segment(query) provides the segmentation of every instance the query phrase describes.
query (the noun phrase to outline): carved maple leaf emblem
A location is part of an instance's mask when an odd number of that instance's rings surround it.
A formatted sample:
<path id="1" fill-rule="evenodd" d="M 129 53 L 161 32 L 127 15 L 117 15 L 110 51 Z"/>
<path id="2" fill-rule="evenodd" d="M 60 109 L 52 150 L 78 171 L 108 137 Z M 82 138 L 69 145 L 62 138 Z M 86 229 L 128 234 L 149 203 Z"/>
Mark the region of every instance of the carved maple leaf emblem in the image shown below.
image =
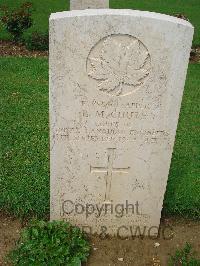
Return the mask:
<path id="1" fill-rule="evenodd" d="M 123 43 L 114 38 L 111 36 L 104 40 L 103 45 L 98 57 L 89 56 L 90 71 L 88 72 L 88 76 L 99 81 L 99 89 L 108 93 L 116 95 L 123 95 L 123 87 L 127 85 L 130 86 L 136 86 L 141 85 L 144 79 L 149 75 L 150 69 L 149 65 L 150 57 L 148 52 L 146 48 L 142 45 L 140 41 L 135 38 L 131 38 L 131 41 Z"/>

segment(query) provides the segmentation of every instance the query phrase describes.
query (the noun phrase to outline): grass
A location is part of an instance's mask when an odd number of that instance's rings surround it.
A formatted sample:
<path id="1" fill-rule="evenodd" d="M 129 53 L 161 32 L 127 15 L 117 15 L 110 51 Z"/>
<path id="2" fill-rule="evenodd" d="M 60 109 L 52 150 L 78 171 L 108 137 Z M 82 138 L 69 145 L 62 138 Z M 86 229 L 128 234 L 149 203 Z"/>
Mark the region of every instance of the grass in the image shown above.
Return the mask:
<path id="1" fill-rule="evenodd" d="M 200 21 L 199 17 L 200 11 L 200 0 L 110 0 L 110 8 L 126 8 L 152 11 L 172 15 L 177 13 L 181 13 L 186 15 L 195 28 L 195 33 L 194 38 L 193 45 L 200 45 Z M 60 11 L 69 10 L 69 0 L 47 0 L 43 1 L 35 0 L 28 0 L 33 3 L 34 11 L 33 16 L 34 20 L 34 24 L 32 28 L 28 30 L 27 34 L 31 32 L 36 31 L 44 32 L 48 31 L 48 18 L 51 13 Z M 27 0 L 1 0 L 1 5 L 7 5 L 10 7 L 14 8 Z M 0 39 L 9 39 L 10 37 L 3 28 L 0 24 Z"/>
<path id="2" fill-rule="evenodd" d="M 171 214 L 183 214 L 187 216 L 200 218 L 200 158 L 199 154 L 200 150 L 200 82 L 200 64 L 190 64 L 189 66 L 183 100 L 176 137 L 176 139 L 172 161 L 170 171 L 165 200 L 165 211 Z"/>
<path id="3" fill-rule="evenodd" d="M 0 69 L 1 107 L 0 126 L 2 139 L 0 141 L 1 145 L 1 159 L 2 167 L 0 181 L 0 208 L 7 210 L 14 214 L 19 216 L 36 215 L 39 217 L 45 217 L 49 212 L 49 158 L 48 119 L 48 64 L 47 59 L 19 58 L 0 58 Z M 178 214 L 193 217 L 200 218 L 200 181 L 199 177 L 200 167 L 200 161 L 198 155 L 200 148 L 199 130 L 200 115 L 199 117 L 200 106 L 199 101 L 200 87 L 200 64 L 190 64 L 188 74 L 178 129 L 176 141 L 165 200 L 164 211 L 170 214 Z"/>
<path id="4" fill-rule="evenodd" d="M 0 118 L 1 140 L 1 163 L 2 161 L 0 184 L 0 208 L 3 207 L 8 210 L 17 215 L 37 214 L 40 218 L 49 211 L 49 167 L 48 144 L 48 63 L 46 59 L 6 58 L 0 58 L 0 73 L 1 79 L 0 83 L 1 93 L 1 114 Z"/>

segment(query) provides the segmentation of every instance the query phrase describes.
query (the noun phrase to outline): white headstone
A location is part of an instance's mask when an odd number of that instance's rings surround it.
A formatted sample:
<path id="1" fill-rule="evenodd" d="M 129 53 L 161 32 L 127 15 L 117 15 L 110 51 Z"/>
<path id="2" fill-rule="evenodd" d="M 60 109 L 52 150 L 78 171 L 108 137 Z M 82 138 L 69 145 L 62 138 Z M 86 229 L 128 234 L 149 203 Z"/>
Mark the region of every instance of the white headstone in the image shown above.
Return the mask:
<path id="1" fill-rule="evenodd" d="M 96 9 L 109 8 L 109 0 L 70 0 L 70 10 L 74 10 L 89 9 Z"/>
<path id="2" fill-rule="evenodd" d="M 193 27 L 189 22 L 170 16 L 147 12 L 126 10 L 111 10 L 91 10 L 64 12 L 52 14 L 50 18 L 50 111 L 51 155 L 51 219 L 65 219 L 76 225 L 90 227 L 92 233 L 105 231 L 106 233 L 124 236 L 134 234 L 136 229 L 147 235 L 155 233 L 159 225 L 176 131 L 193 33 Z"/>

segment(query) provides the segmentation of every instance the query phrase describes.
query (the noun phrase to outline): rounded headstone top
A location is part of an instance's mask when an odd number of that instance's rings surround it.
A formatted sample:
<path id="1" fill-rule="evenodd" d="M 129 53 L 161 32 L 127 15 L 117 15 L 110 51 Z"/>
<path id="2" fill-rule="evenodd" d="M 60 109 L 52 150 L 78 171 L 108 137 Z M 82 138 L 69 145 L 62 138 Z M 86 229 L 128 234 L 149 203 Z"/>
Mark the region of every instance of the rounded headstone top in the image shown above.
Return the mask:
<path id="1" fill-rule="evenodd" d="M 60 12 L 52 13 L 50 16 L 50 20 L 54 20 L 77 16 L 95 16 L 112 15 L 117 16 L 115 15 L 124 16 L 132 16 L 140 18 L 141 17 L 149 18 L 157 20 L 166 21 L 189 27 L 194 28 L 192 24 L 186 20 L 182 19 L 172 16 L 158 13 L 146 11 L 133 10 L 129 9 L 86 9 L 84 10 L 76 10 Z"/>

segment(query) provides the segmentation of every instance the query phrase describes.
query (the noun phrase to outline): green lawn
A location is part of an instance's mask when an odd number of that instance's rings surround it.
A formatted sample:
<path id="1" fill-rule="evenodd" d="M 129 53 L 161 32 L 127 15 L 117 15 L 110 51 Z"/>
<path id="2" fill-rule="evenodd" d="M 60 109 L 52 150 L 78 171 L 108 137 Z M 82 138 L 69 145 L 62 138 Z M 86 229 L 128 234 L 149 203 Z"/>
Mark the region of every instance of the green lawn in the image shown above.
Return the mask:
<path id="1" fill-rule="evenodd" d="M 48 63 L 46 59 L 5 58 L 0 58 L 0 68 L 1 108 L 0 123 L 1 137 L 0 141 L 1 145 L 1 161 L 2 165 L 0 175 L 0 206 L 16 214 L 23 215 L 36 213 L 37 215 L 42 216 L 49 211 L 49 181 L 48 130 Z"/>
<path id="2" fill-rule="evenodd" d="M 169 177 L 165 200 L 165 208 L 166 212 L 176 214 L 184 214 L 186 215 L 200 218 L 200 64 L 190 64 L 189 66 L 181 110 L 177 132 L 176 139 Z"/>
<path id="3" fill-rule="evenodd" d="M 49 160 L 48 119 L 48 63 L 47 59 L 16 58 L 0 58 L 0 66 L 1 110 L 0 123 L 1 137 L 0 141 L 1 145 L 1 161 L 2 165 L 0 175 L 0 208 L 7 210 L 17 215 L 36 215 L 43 217 L 49 213 Z M 200 169 L 200 161 L 198 155 L 200 148 L 199 128 L 200 118 L 199 112 L 200 108 L 199 98 L 200 90 L 200 64 L 191 64 L 189 68 L 177 136 L 166 195 L 164 208 L 165 212 L 172 214 L 178 214 L 200 218 L 200 181 L 199 177 Z"/>
<path id="4" fill-rule="evenodd" d="M 182 13 L 186 15 L 195 27 L 195 32 L 193 44 L 196 45 L 200 45 L 200 21 L 199 17 L 200 11 L 200 0 L 110 0 L 110 8 L 126 8 L 144 10 L 153 11 L 172 15 L 176 13 Z M 60 11 L 69 10 L 69 0 L 47 0 L 43 1 L 37 0 L 28 0 L 33 3 L 34 11 L 33 15 L 34 21 L 34 25 L 27 33 L 27 34 L 32 31 L 39 31 L 44 32 L 48 30 L 48 18 L 50 13 Z M 27 0 L 1 0 L 0 3 L 2 5 L 7 5 L 11 7 L 15 7 Z M 0 25 L 0 39 L 8 39 L 9 37 L 5 31 Z"/>

